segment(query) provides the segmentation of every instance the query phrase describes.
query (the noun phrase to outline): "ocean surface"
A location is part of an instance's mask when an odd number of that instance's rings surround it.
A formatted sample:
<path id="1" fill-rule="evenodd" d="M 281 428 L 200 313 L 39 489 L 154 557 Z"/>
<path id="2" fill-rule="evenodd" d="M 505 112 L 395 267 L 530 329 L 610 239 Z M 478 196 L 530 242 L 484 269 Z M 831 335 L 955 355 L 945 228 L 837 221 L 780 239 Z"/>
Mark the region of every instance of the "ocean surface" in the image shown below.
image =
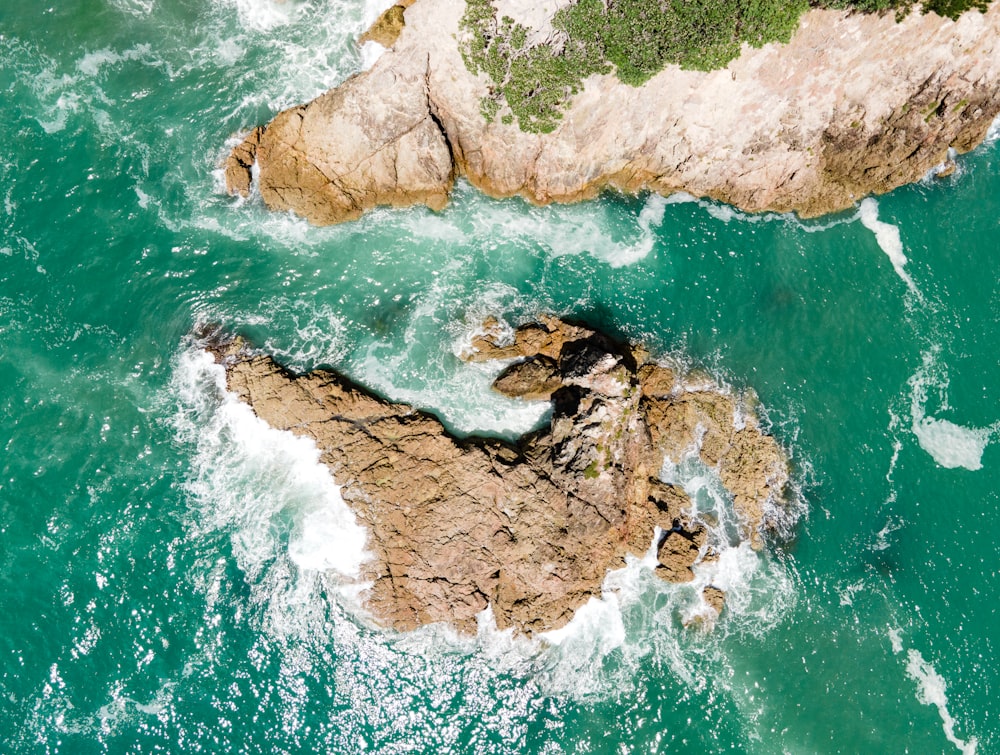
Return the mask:
<path id="1" fill-rule="evenodd" d="M 607 197 L 584 205 L 538 209 L 517 201 L 492 201 L 462 183 L 445 212 L 379 210 L 352 224 L 322 230 L 222 193 L 218 165 L 239 132 L 338 83 L 371 60 L 352 41 L 381 8 L 358 0 L 66 0 L 52 5 L 4 2 L 0 16 L 0 753 L 901 753 L 1000 752 L 1000 552 L 1000 144 L 995 134 L 944 180 L 930 178 L 832 217 L 752 216 L 690 197 Z M 758 396 L 766 423 L 791 455 L 794 483 L 781 535 L 760 552 L 733 545 L 712 577 L 729 588 L 729 606 L 712 633 L 683 628 L 691 588 L 663 584 L 638 560 L 608 578 L 606 593 L 560 635 L 529 643 L 483 626 L 474 640 L 432 626 L 401 637 L 372 627 L 358 606 L 357 574 L 365 539 L 310 443 L 266 428 L 223 390 L 219 374 L 188 335 L 200 324 L 217 323 L 245 335 L 295 369 L 332 365 L 383 395 L 434 411 L 457 433 L 484 432 L 511 438 L 544 420 L 543 408 L 490 395 L 491 372 L 455 356 L 485 316 L 516 325 L 541 311 L 583 319 Z M 704 483 L 700 495 L 707 510 L 728 505 Z"/>

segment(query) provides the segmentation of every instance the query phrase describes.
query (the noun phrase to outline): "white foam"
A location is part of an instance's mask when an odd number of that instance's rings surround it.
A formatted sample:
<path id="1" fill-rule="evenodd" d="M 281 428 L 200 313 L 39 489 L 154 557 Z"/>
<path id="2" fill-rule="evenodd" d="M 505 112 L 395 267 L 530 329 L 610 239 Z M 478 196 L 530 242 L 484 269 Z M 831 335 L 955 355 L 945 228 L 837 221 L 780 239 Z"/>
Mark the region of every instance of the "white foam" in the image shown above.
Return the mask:
<path id="1" fill-rule="evenodd" d="M 924 705 L 935 705 L 943 722 L 944 735 L 964 755 L 975 755 L 978 744 L 977 738 L 973 737 L 966 741 L 960 739 L 955 733 L 956 720 L 950 715 L 947 707 L 946 684 L 944 679 L 929 662 L 925 661 L 918 650 L 909 649 L 906 669 L 907 673 L 917 684 L 917 699 Z"/>
<path id="2" fill-rule="evenodd" d="M 684 204 L 688 203 L 699 202 L 698 198 L 691 194 L 686 192 L 675 192 L 665 197 L 665 204 L 669 205 L 678 204 Z"/>
<path id="3" fill-rule="evenodd" d="M 117 62 L 121 59 L 119 55 L 107 47 L 98 51 L 86 53 L 77 63 L 77 69 L 82 73 L 89 76 L 93 76 L 97 74 L 103 66 Z"/>
<path id="4" fill-rule="evenodd" d="M 69 115 L 78 113 L 83 106 L 83 98 L 73 90 L 77 79 L 68 75 L 56 77 L 49 71 L 41 71 L 33 80 L 32 84 L 34 92 L 43 108 L 46 118 L 36 116 L 36 120 L 46 133 L 50 134 L 62 131 L 66 126 Z"/>
<path id="5" fill-rule="evenodd" d="M 255 326 L 266 334 L 282 333 L 284 337 L 277 339 L 268 334 L 259 344 L 261 349 L 272 355 L 285 366 L 296 371 L 305 371 L 319 365 L 328 365 L 342 362 L 347 351 L 347 324 L 337 309 L 329 304 L 319 303 L 313 298 L 304 299 L 277 296 L 264 299 L 250 310 L 221 310 L 213 303 L 195 302 L 193 312 L 199 321 L 236 323 L 241 326 Z"/>
<path id="6" fill-rule="evenodd" d="M 366 558 L 365 548 L 366 534 L 340 496 L 340 487 L 334 484 L 332 489 L 326 489 L 319 506 L 304 515 L 292 535 L 288 549 L 290 557 L 300 568 L 318 571 L 332 570 L 352 578 L 360 577 L 360 566 Z M 325 488 L 323 482 L 316 480 Z"/>
<path id="7" fill-rule="evenodd" d="M 991 124 L 987 131 L 985 142 L 990 143 L 1000 140 L 1000 116 L 998 116 Z"/>
<path id="8" fill-rule="evenodd" d="M 859 217 L 863 225 L 873 233 L 879 246 L 889 259 L 896 273 L 907 285 L 914 294 L 920 295 L 915 283 L 906 271 L 905 267 L 908 261 L 903 251 L 903 247 L 898 226 L 879 220 L 878 215 L 878 201 L 870 197 L 862 200 L 859 210 Z"/>
<path id="9" fill-rule="evenodd" d="M 781 564 L 768 557 L 765 553 L 754 550 L 747 540 L 733 546 L 723 548 L 714 562 L 703 562 L 693 567 L 696 576 L 695 585 L 700 587 L 712 585 L 726 592 L 726 609 L 731 619 L 753 632 L 758 634 L 775 625 L 796 603 L 796 591 L 792 576 Z"/>
<path id="10" fill-rule="evenodd" d="M 655 243 L 655 230 L 662 223 L 666 204 L 662 197 L 654 194 L 647 198 L 636 219 L 637 234 L 630 241 L 617 241 L 607 233 L 607 223 L 595 219 L 592 213 L 579 211 L 575 208 L 551 208 L 547 217 L 536 209 L 534 221 L 520 226 L 548 248 L 553 257 L 588 253 L 613 268 L 631 265 L 645 258 L 652 250 Z"/>
<path id="11" fill-rule="evenodd" d="M 361 70 L 366 71 L 373 67 L 375 64 L 387 50 L 383 45 L 373 40 L 367 40 L 361 47 Z"/>
<path id="12" fill-rule="evenodd" d="M 549 402 L 512 399 L 492 390 L 492 384 L 506 364 L 499 362 L 467 363 L 449 372 L 443 371 L 428 382 L 406 384 L 403 380 L 409 376 L 404 366 L 408 361 L 405 354 L 387 354 L 380 344 L 374 343 L 361 363 L 366 385 L 394 401 L 409 403 L 422 408 L 431 409 L 458 433 L 486 432 L 513 438 L 518 437 L 539 427 L 551 410 Z"/>
<path id="13" fill-rule="evenodd" d="M 685 192 L 678 192 L 667 197 L 667 204 L 696 203 L 713 218 L 726 224 L 734 222 L 753 224 L 778 222 L 794 226 L 797 229 L 807 233 L 814 233 L 826 231 L 840 225 L 851 223 L 858 219 L 858 214 L 836 218 L 825 222 L 803 221 L 794 212 L 784 213 L 769 212 L 755 213 L 744 212 L 733 206 L 708 199 L 698 198 Z"/>
<path id="14" fill-rule="evenodd" d="M 511 200 L 492 200 L 483 196 L 464 181 L 457 184 L 453 196 L 453 204 L 467 206 L 462 218 L 451 212 L 433 218 L 421 216 L 409 229 L 415 236 L 439 239 L 452 238 L 467 243 L 472 239 L 479 239 L 490 249 L 502 244 L 539 248 L 552 257 L 588 254 L 613 268 L 632 265 L 648 256 L 656 243 L 656 230 L 663 221 L 665 205 L 671 203 L 658 195 L 648 196 L 641 209 L 620 228 L 616 230 L 618 211 L 600 202 L 583 205 L 576 204 L 535 207 Z"/>
<path id="15" fill-rule="evenodd" d="M 181 440 L 197 445 L 188 488 L 199 511 L 190 524 L 194 536 L 201 537 L 214 532 L 229 532 L 233 556 L 253 587 L 257 587 L 265 570 L 273 572 L 270 578 L 280 580 L 285 591 L 296 593 L 303 586 L 287 568 L 291 563 L 308 572 L 336 572 L 338 585 L 356 581 L 369 554 L 365 551 L 366 534 L 344 502 L 328 468 L 319 462 L 319 451 L 311 440 L 273 429 L 253 414 L 249 407 L 225 390 L 225 372 L 208 353 L 193 347 L 184 351 L 178 359 L 173 387 L 181 407 L 174 420 Z M 280 578 L 268 565 L 287 558 Z"/>
<path id="16" fill-rule="evenodd" d="M 963 174 L 964 170 L 961 164 L 957 162 L 958 154 L 957 150 L 950 146 L 947 151 L 945 159 L 940 163 L 931 167 L 920 180 L 920 184 L 931 185 L 942 178 L 944 174 L 950 171 L 951 175 L 958 176 Z"/>
<path id="17" fill-rule="evenodd" d="M 889 518 L 883 528 L 876 534 L 875 541 L 868 547 L 874 552 L 886 550 L 892 545 L 889 538 L 893 533 L 902 529 L 904 522 L 900 519 Z M 893 494 L 890 502 L 895 499 Z"/>
<path id="18" fill-rule="evenodd" d="M 967 428 L 945 420 L 928 417 L 915 418 L 912 427 L 920 446 L 933 457 L 940 466 L 947 468 L 961 467 L 974 471 L 982 468 L 982 455 L 992 436 L 992 430 L 984 428 Z"/>
<path id="19" fill-rule="evenodd" d="M 647 198 L 639 215 L 638 220 L 639 227 L 648 231 L 661 225 L 664 219 L 665 209 L 668 204 L 682 203 L 678 201 L 669 202 L 668 199 L 657 194 L 650 194 Z"/>
<path id="20" fill-rule="evenodd" d="M 152 11 L 155 6 L 155 0 L 111 0 L 112 4 L 120 10 L 135 16 L 148 16 Z"/>
<path id="21" fill-rule="evenodd" d="M 660 480 L 668 484 L 680 486 L 691 500 L 690 515 L 692 521 L 704 525 L 710 534 L 709 545 L 719 552 L 739 543 L 742 523 L 732 504 L 731 496 L 723 485 L 717 469 L 708 466 L 701 459 L 699 453 L 704 430 L 698 427 L 702 431 L 691 448 L 686 450 L 678 463 L 665 456 L 660 472 Z"/>
<path id="22" fill-rule="evenodd" d="M 276 27 L 285 25 L 291 22 L 297 9 L 298 3 L 288 0 L 230 0 L 234 4 L 239 16 L 240 20 L 247 28 L 258 31 L 268 31 Z"/>
<path id="23" fill-rule="evenodd" d="M 540 637 L 552 645 L 568 647 L 571 643 L 579 647 L 584 644 L 589 653 L 603 656 L 624 644 L 626 635 L 618 597 L 614 592 L 604 592 L 600 598 L 591 597 L 586 604 L 577 609 L 570 622 L 558 629 L 542 633 Z"/>
<path id="24" fill-rule="evenodd" d="M 940 348 L 935 348 L 923 353 L 921 366 L 908 381 L 911 391 L 911 429 L 921 447 L 942 467 L 951 469 L 960 467 L 973 471 L 982 469 L 982 454 L 1000 427 L 1000 422 L 988 427 L 965 427 L 949 420 L 927 415 L 926 409 L 929 389 L 936 389 L 940 396 L 942 410 L 948 410 L 947 395 L 948 378 L 946 369 L 940 362 Z"/>
<path id="25" fill-rule="evenodd" d="M 890 628 L 886 631 L 890 640 L 892 651 L 894 654 L 898 654 L 903 651 L 902 638 L 902 631 L 898 628 Z"/>

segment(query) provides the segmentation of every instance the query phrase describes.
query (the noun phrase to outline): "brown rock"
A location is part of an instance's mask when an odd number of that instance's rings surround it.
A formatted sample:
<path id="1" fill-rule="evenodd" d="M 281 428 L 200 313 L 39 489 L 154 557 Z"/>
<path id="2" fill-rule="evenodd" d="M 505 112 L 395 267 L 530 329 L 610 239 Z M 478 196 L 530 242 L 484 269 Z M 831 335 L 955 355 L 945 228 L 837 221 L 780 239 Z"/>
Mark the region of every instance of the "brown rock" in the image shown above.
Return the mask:
<path id="1" fill-rule="evenodd" d="M 252 168 L 256 160 L 257 150 L 265 127 L 259 126 L 250 131 L 241 143 L 231 151 L 224 164 L 224 172 L 227 190 L 229 193 L 247 197 L 250 191 L 252 180 Z"/>
<path id="2" fill-rule="evenodd" d="M 952 159 L 947 159 L 934 171 L 934 178 L 942 179 L 952 175 L 957 171 L 957 164 Z"/>
<path id="3" fill-rule="evenodd" d="M 702 594 L 705 602 L 717 612 L 721 614 L 724 606 L 725 594 L 722 590 L 712 586 L 708 586 L 703 589 Z"/>
<path id="4" fill-rule="evenodd" d="M 747 48 L 723 70 L 703 72 L 668 67 L 641 87 L 625 86 L 613 74 L 589 77 L 552 134 L 526 133 L 499 118 L 487 123 L 480 107 L 493 82 L 467 71 L 459 47 L 463 0 L 423 0 L 405 11 L 406 30 L 375 66 L 307 105 L 278 115 L 265 134 L 258 157 L 264 201 L 277 210 L 291 209 L 318 224 L 350 220 L 377 204 L 444 206 L 454 175 L 462 175 L 483 191 L 498 198 L 519 195 L 539 204 L 585 200 L 605 190 L 680 192 L 722 200 L 749 212 L 774 211 L 814 216 L 850 207 L 867 193 L 881 193 L 918 179 L 944 159 L 950 146 L 963 153 L 980 142 L 1000 110 L 1000 4 L 991 3 L 986 13 L 968 12 L 955 22 L 932 13 L 911 13 L 899 24 L 892 16 L 825 10 L 808 11 L 788 44 Z"/>
<path id="5" fill-rule="evenodd" d="M 352 78 L 307 105 L 287 110 L 277 115 L 262 134 L 257 151 L 261 197 L 269 207 L 278 210 L 292 209 L 311 221 L 322 225 L 359 217 L 366 210 L 380 205 L 405 206 L 422 203 L 437 211 L 445 207 L 454 178 L 450 144 L 429 107 L 425 59 L 422 67 L 394 70 L 378 67 Z"/>
<path id="6" fill-rule="evenodd" d="M 738 430 L 736 422 L 738 407 L 734 398 L 719 392 L 697 391 L 666 398 L 646 398 L 642 404 L 654 446 L 662 451 L 674 463 L 680 463 L 688 453 L 697 453 L 703 463 L 718 471 L 721 482 L 732 495 L 734 507 L 742 522 L 742 534 L 758 549 L 762 544 L 760 532 L 765 525 L 767 502 L 781 499 L 788 480 L 787 463 L 784 455 L 774 438 L 763 433 L 752 415 L 743 416 L 744 426 Z"/>
<path id="7" fill-rule="evenodd" d="M 700 549 L 704 546 L 707 540 L 707 533 L 703 528 L 697 527 L 690 531 L 682 529 L 674 529 L 666 532 L 662 538 L 657 551 L 657 557 L 659 564 L 656 570 L 658 574 L 669 581 L 676 582 L 687 582 L 694 579 L 694 574 L 691 567 L 698 559 Z"/>
<path id="8" fill-rule="evenodd" d="M 489 318 L 482 324 L 482 334 L 473 339 L 472 350 L 467 356 L 468 360 L 477 362 L 538 356 L 539 355 L 555 360 L 559 360 L 564 344 L 595 335 L 593 331 L 583 327 L 570 324 L 553 317 L 540 315 L 537 322 L 528 323 L 518 328 L 509 341 L 504 340 L 504 330 L 494 318 Z"/>
<path id="9" fill-rule="evenodd" d="M 674 391 L 676 380 L 676 375 L 672 369 L 656 364 L 650 363 L 642 365 L 638 373 L 638 378 L 642 388 L 643 395 L 652 398 L 665 398 L 670 396 Z"/>
<path id="10" fill-rule="evenodd" d="M 477 613 L 491 605 L 498 627 L 531 633 L 558 628 L 590 597 L 598 594 L 607 571 L 622 565 L 625 553 L 646 553 L 657 525 L 666 533 L 658 546 L 659 574 L 673 581 L 691 580 L 691 565 L 701 558 L 707 534 L 701 526 L 685 524 L 689 502 L 682 490 L 656 479 L 664 452 L 653 445 L 644 399 L 630 351 L 588 329 L 548 319 L 519 329 L 511 340 L 528 359 L 502 378 L 527 394 L 547 392 L 556 379 L 551 426 L 511 444 L 484 438 L 454 439 L 434 417 L 404 405 L 389 403 L 329 370 L 294 376 L 268 357 L 251 354 L 242 342 L 225 342 L 209 331 L 209 349 L 226 368 L 228 387 L 273 427 L 313 438 L 341 488 L 342 496 L 369 532 L 367 548 L 374 556 L 364 576 L 373 583 L 366 604 L 378 620 L 400 631 L 443 620 L 463 632 L 474 632 Z M 740 450 L 740 459 L 725 467 L 743 497 L 774 492 L 755 477 L 766 467 L 767 455 L 752 448 L 767 436 L 747 434 L 731 444 Z M 665 446 L 662 430 L 657 428 L 655 436 Z"/>
<path id="11" fill-rule="evenodd" d="M 732 434 L 727 452 L 720 458 L 718 466 L 721 481 L 734 497 L 734 506 L 746 524 L 745 531 L 755 548 L 761 548 L 760 525 L 764 517 L 764 504 L 782 491 L 788 481 L 788 467 L 783 454 L 773 438 L 763 435 L 757 427 L 748 423 L 747 427 Z"/>

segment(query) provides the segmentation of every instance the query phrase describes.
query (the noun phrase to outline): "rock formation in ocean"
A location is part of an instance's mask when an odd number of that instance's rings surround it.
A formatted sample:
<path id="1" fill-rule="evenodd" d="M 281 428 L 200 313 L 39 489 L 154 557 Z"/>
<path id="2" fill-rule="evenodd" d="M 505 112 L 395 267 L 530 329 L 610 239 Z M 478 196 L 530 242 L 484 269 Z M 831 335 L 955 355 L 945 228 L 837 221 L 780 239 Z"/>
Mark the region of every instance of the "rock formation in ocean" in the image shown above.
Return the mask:
<path id="1" fill-rule="evenodd" d="M 318 370 L 297 376 L 239 340 L 210 342 L 208 347 L 225 367 L 228 387 L 271 426 L 312 438 L 341 489 L 342 497 L 368 531 L 367 606 L 378 622 L 402 631 L 433 622 L 447 622 L 465 634 L 476 631 L 477 614 L 490 605 L 498 627 L 530 634 L 562 627 L 591 596 L 599 595 L 607 571 L 623 566 L 626 553 L 642 556 L 655 544 L 660 576 L 679 583 L 694 580 L 693 565 L 715 558 L 708 531 L 693 517 L 685 490 L 660 479 L 665 460 L 675 465 L 692 453 L 717 474 L 731 494 L 741 531 L 738 535 L 758 546 L 769 525 L 769 506 L 780 507 L 788 476 L 785 458 L 774 438 L 764 433 L 743 398 L 706 385 L 688 386 L 668 367 L 645 361 L 644 354 L 589 329 L 548 317 L 521 327 L 505 343 L 495 321 L 488 322 L 466 356 L 472 360 L 510 360 L 494 386 L 511 396 L 553 402 L 550 425 L 511 444 L 497 439 L 453 437 L 433 415 L 381 399 L 332 371 Z M 703 588 L 706 618 L 722 609 L 722 592 L 710 585 Z"/>
<path id="2" fill-rule="evenodd" d="M 351 219 L 378 205 L 443 207 L 458 175 L 496 198 L 520 195 L 535 203 L 568 202 L 595 197 L 601 190 L 684 192 L 728 202 L 746 211 L 794 211 L 810 217 L 846 208 L 867 194 L 885 192 L 917 179 L 946 158 L 949 147 L 963 153 L 980 142 L 1000 109 L 1000 3 L 992 3 L 986 13 L 967 12 L 956 21 L 914 11 L 899 23 L 892 17 L 825 10 L 807 11 L 789 44 L 747 48 L 724 69 L 706 73 L 669 67 L 640 87 L 627 86 L 612 74 L 590 76 L 552 134 L 524 133 L 516 123 L 488 122 L 480 108 L 490 83 L 484 74 L 472 75 L 461 58 L 459 20 L 465 8 L 463 0 L 419 0 L 409 7 L 390 9 L 370 36 L 394 45 L 370 68 L 309 103 L 280 113 L 262 132 L 255 129 L 226 162 L 229 191 L 247 194 L 254 159 L 259 167 L 259 191 L 269 208 L 293 211 L 320 225 Z"/>

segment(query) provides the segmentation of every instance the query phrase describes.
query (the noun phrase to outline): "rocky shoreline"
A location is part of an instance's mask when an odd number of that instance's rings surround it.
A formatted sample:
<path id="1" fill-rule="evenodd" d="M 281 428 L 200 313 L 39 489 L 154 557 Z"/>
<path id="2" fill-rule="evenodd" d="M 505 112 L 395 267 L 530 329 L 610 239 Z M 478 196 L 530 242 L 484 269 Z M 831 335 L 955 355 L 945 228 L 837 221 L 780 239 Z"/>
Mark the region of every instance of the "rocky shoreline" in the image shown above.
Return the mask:
<path id="1" fill-rule="evenodd" d="M 764 433 L 745 399 L 706 385 L 687 386 L 672 369 L 648 360 L 643 350 L 619 343 L 588 328 L 545 316 L 507 335 L 491 320 L 469 348 L 468 359 L 509 361 L 493 387 L 510 396 L 553 403 L 550 425 L 511 443 L 489 438 L 456 438 L 432 415 L 381 399 L 331 370 L 295 375 L 238 339 L 210 337 L 205 346 L 226 369 L 227 386 L 271 426 L 313 439 L 341 489 L 343 499 L 366 528 L 371 559 L 364 567 L 368 609 L 379 623 L 400 631 L 443 621 L 465 634 L 476 633 L 477 617 L 488 605 L 499 628 L 530 634 L 561 628 L 590 597 L 599 595 L 607 571 L 623 566 L 626 553 L 642 556 L 655 546 L 660 577 L 677 583 L 694 580 L 693 566 L 715 559 L 717 542 L 692 514 L 691 502 L 681 486 L 661 481 L 661 469 L 695 454 L 729 492 L 739 523 L 738 537 L 760 547 L 771 522 L 767 511 L 781 505 L 788 478 L 787 460 L 774 438 Z M 701 617 L 711 622 L 723 607 L 723 592 L 705 585 Z"/>
<path id="2" fill-rule="evenodd" d="M 255 164 L 259 170 L 259 192 L 270 209 L 294 211 L 318 225 L 345 221 L 379 205 L 445 207 L 455 179 L 462 176 L 492 197 L 522 196 L 539 204 L 589 199 L 608 189 L 633 193 L 648 190 L 665 194 L 682 191 L 723 201 L 752 212 L 768 210 L 814 216 L 845 209 L 869 193 L 882 193 L 916 180 L 946 160 L 950 148 L 962 153 L 978 145 L 1000 111 L 1000 3 L 992 3 L 986 13 L 966 12 L 956 21 L 914 11 L 899 23 L 892 17 L 823 10 L 808 11 L 788 44 L 748 48 L 725 69 L 706 73 L 668 68 L 640 87 L 629 87 L 610 74 L 590 76 L 552 134 L 525 133 L 514 124 L 486 120 L 479 106 L 490 85 L 485 76 L 470 74 L 461 57 L 459 41 L 464 0 L 418 0 L 409 7 L 395 6 L 370 37 L 394 45 L 376 64 L 308 104 L 285 110 L 266 126 L 254 129 L 226 160 L 225 173 L 230 192 L 248 194 Z"/>

